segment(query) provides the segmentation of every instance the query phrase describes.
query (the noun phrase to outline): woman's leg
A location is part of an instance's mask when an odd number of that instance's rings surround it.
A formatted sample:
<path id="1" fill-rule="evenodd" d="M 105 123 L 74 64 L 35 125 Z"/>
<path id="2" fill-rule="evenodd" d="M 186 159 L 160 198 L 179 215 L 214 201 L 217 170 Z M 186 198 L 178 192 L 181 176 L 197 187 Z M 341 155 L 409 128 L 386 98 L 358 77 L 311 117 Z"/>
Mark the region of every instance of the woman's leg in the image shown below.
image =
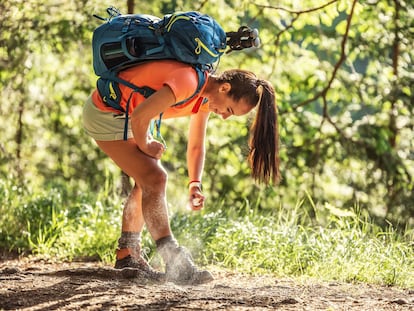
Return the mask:
<path id="1" fill-rule="evenodd" d="M 142 214 L 142 190 L 136 183 L 129 195 L 124 207 L 122 219 L 122 232 L 141 232 L 143 228 L 144 224 L 144 220 Z"/>
<path id="2" fill-rule="evenodd" d="M 171 235 L 166 200 L 166 191 L 167 175 L 159 161 L 144 154 L 137 147 L 132 138 L 126 141 L 97 141 L 98 146 L 128 175 L 134 179 L 136 185 L 128 200 L 124 211 L 122 228 L 129 231 L 140 231 L 145 223 L 153 239 L 156 240 Z"/>
<path id="3" fill-rule="evenodd" d="M 152 237 L 156 242 L 158 250 L 166 265 L 166 276 L 167 280 L 179 283 L 188 284 L 203 283 L 213 280 L 212 274 L 205 270 L 198 270 L 195 266 L 190 255 L 186 252 L 184 248 L 180 247 L 173 237 L 170 227 L 167 209 L 166 196 L 167 174 L 161 165 L 159 160 L 150 157 L 140 151 L 132 138 L 127 141 L 97 141 L 99 147 L 128 175 L 133 178 L 136 184 L 135 193 L 132 193 L 124 212 L 122 228 L 126 230 L 141 230 L 144 222 Z M 139 203 L 140 193 L 141 195 L 141 206 Z"/>
<path id="4" fill-rule="evenodd" d="M 115 266 L 117 268 L 132 267 L 142 267 L 143 261 L 141 258 L 141 234 L 144 224 L 144 220 L 142 214 L 142 190 L 136 185 L 135 185 L 128 197 L 123 210 L 121 235 L 118 241 L 117 258 Z"/>

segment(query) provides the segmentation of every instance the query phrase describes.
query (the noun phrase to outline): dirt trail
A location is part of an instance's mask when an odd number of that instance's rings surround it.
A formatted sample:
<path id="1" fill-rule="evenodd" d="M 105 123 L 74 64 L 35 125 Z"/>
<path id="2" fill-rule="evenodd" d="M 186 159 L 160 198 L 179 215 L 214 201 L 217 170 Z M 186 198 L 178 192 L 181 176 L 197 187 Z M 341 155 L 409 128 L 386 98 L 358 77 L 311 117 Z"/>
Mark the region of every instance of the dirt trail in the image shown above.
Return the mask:
<path id="1" fill-rule="evenodd" d="M 303 284 L 290 280 L 265 276 L 255 277 L 212 269 L 216 279 L 208 284 L 196 286 L 178 286 L 172 283 L 150 284 L 132 274 L 123 273 L 98 263 L 66 263 L 54 264 L 25 259 L 0 261 L 0 310 L 182 310 L 330 310 L 414 310 L 414 290 L 407 290 L 358 284 L 326 283 L 308 283 Z"/>

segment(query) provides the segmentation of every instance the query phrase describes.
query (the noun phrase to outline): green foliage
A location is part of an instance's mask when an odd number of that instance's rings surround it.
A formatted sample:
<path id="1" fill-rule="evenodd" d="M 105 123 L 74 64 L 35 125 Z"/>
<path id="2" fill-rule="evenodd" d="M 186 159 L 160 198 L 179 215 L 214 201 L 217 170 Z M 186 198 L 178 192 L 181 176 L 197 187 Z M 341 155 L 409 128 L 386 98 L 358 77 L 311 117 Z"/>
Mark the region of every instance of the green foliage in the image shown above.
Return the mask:
<path id="1" fill-rule="evenodd" d="M 176 232 L 180 232 L 180 239 L 197 253 L 199 260 L 244 272 L 258 274 L 271 273 L 281 276 L 314 277 L 318 279 L 352 282 L 363 282 L 411 287 L 414 281 L 412 237 L 413 231 L 406 231 L 405 235 L 397 232 L 391 226 L 384 230 L 362 216 L 358 210 L 345 212 L 331 206 L 317 207 L 317 222 L 304 213 L 301 202 L 295 209 L 287 210 L 283 208 L 264 214 L 246 205 L 244 213 L 221 209 L 214 213 L 203 213 L 197 216 L 178 215 L 179 221 L 175 222 Z"/>
<path id="2" fill-rule="evenodd" d="M 414 211 L 413 182 L 413 131 L 412 70 L 413 50 L 409 45 L 412 39 L 413 6 L 407 2 L 367 1 L 362 4 L 345 0 L 322 3 L 316 1 L 267 3 L 252 3 L 247 0 L 181 1 L 157 1 L 139 4 L 139 11 L 159 16 L 177 10 L 201 10 L 216 17 L 226 30 L 236 30 L 239 25 L 246 24 L 260 29 L 262 44 L 260 49 L 232 53 L 223 57 L 219 66 L 219 71 L 235 67 L 253 70 L 261 77 L 269 79 L 276 88 L 280 114 L 281 150 L 283 181 L 278 188 L 266 188 L 252 183 L 246 161 L 248 132 L 251 117 L 236 118 L 225 122 L 214 116 L 209 124 L 204 185 L 211 202 L 222 200 L 225 205 L 240 207 L 246 202 L 258 202 L 260 209 L 271 209 L 280 204 L 294 206 L 298 195 L 303 196 L 308 190 L 316 202 L 330 202 L 344 209 L 357 203 L 384 224 L 386 219 L 396 224 L 411 224 Z M 1 95 L 4 100 L 1 106 L 0 177 L 8 179 L 18 178 L 20 185 L 77 182 L 96 191 L 105 181 L 105 168 L 117 177 L 117 170 L 82 131 L 82 105 L 96 83 L 91 64 L 90 42 L 93 29 L 101 23 L 92 14 L 104 15 L 105 8 L 114 3 L 90 1 L 57 3 L 53 0 L 43 1 L 32 0 L 23 2 L 15 0 L 1 3 L 0 8 L 4 15 L 1 21 L 0 72 Z M 186 183 L 185 156 L 187 119 L 172 123 L 165 122 L 163 131 L 170 147 L 163 160 L 173 179 L 180 181 L 169 189 L 173 203 L 182 204 L 181 194 Z M 126 13 L 126 2 L 119 8 Z"/>
<path id="3" fill-rule="evenodd" d="M 413 285 L 412 274 L 412 229 L 414 214 L 414 173 L 413 34 L 414 7 L 410 1 L 368 0 L 358 2 L 349 0 L 327 1 L 266 1 L 252 2 L 247 0 L 171 1 L 137 2 L 135 10 L 159 16 L 177 10 L 200 10 L 213 16 L 228 30 L 235 30 L 242 24 L 260 28 L 262 47 L 223 56 L 217 71 L 233 68 L 248 69 L 271 81 L 275 88 L 278 102 L 283 182 L 277 187 L 265 187 L 252 183 L 246 161 L 248 132 L 251 116 L 222 121 L 216 116 L 212 116 L 208 127 L 207 152 L 203 182 L 208 200 L 206 210 L 197 216 L 180 213 L 173 215 L 173 226 L 198 254 L 198 259 L 254 272 L 269 271 L 283 275 L 291 274 L 350 280 L 372 280 L 383 284 Z M 91 64 L 91 38 L 93 29 L 101 23 L 92 14 L 104 15 L 106 7 L 115 1 L 64 1 L 12 0 L 0 2 L 0 94 L 2 101 L 0 108 L 0 246 L 7 249 L 65 258 L 91 257 L 111 261 L 119 227 L 121 204 L 119 181 L 120 172 L 82 131 L 82 105 L 94 88 L 95 80 Z M 163 159 L 170 178 L 168 192 L 169 204 L 174 211 L 185 207 L 187 198 L 185 156 L 188 119 L 165 121 L 162 130 L 169 147 Z M 152 256 L 150 236 L 144 236 L 144 243 Z M 352 215 L 338 216 L 357 205 Z M 125 0 L 119 8 L 127 12 Z M 303 197 L 308 198 L 301 204 L 296 203 Z M 190 239 L 198 234 L 200 239 Z"/>
<path id="4" fill-rule="evenodd" d="M 414 268 L 413 230 L 396 231 L 391 224 L 385 230 L 373 223 L 358 207 L 345 211 L 328 204 L 316 206 L 309 197 L 292 208 L 280 206 L 271 211 L 264 212 L 246 202 L 239 208 L 218 204 L 216 211 L 191 212 L 181 209 L 171 209 L 171 227 L 178 241 L 189 249 L 198 263 L 206 265 L 214 265 L 251 274 L 273 274 L 279 277 L 300 277 L 351 282 L 361 282 L 410 287 L 414 286 Z M 116 243 L 119 236 L 122 200 L 114 193 L 115 189 L 104 189 L 96 194 L 69 193 L 59 186 L 34 193 L 28 190 L 17 188 L 11 184 L 0 183 L 0 206 L 9 206 L 0 210 L 0 249 L 16 250 L 20 252 L 54 260 L 99 260 L 110 264 L 114 262 Z M 161 265 L 160 258 L 155 254 L 154 244 L 147 231 L 143 232 L 143 248 L 153 265 Z M 314 218 L 307 211 L 306 204 L 314 211 Z"/>

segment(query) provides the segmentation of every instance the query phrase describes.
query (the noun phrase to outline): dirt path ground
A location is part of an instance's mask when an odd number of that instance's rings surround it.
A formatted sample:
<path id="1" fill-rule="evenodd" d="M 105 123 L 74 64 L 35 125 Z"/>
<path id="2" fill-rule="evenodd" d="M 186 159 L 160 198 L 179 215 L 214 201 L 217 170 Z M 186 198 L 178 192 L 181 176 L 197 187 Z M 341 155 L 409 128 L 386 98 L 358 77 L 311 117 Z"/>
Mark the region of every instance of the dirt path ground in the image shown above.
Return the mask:
<path id="1" fill-rule="evenodd" d="M 122 274 L 108 266 L 103 266 L 97 263 L 69 263 L 53 264 L 24 259 L 26 260 L 16 260 L 0 261 L 0 310 L 202 310 L 376 310 L 414 310 L 414 290 L 405 290 L 394 288 L 372 286 L 361 284 L 319 283 L 309 283 L 304 284 L 290 280 L 282 280 L 267 276 L 254 277 L 222 271 L 213 271 L 216 279 L 209 284 L 197 286 L 178 286 L 171 283 L 157 284 L 148 284 L 130 274 Z"/>

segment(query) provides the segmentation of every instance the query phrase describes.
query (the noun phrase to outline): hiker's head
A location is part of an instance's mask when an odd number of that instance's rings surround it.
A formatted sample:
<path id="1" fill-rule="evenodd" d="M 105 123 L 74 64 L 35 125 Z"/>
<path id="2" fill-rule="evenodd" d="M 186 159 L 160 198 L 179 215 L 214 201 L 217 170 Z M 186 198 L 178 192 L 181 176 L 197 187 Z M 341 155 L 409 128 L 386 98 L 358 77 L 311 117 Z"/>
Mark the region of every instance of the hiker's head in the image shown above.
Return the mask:
<path id="1" fill-rule="evenodd" d="M 277 116 L 277 112 L 274 89 L 268 81 L 264 80 L 258 79 L 255 74 L 249 71 L 234 69 L 225 72 L 218 76 L 213 76 L 208 91 L 209 107 L 212 112 L 219 114 L 225 119 L 232 115 L 243 115 L 249 112 L 257 106 L 255 117 L 250 129 L 249 147 L 250 147 L 248 158 L 252 171 L 253 178 L 267 184 L 273 180 L 276 184 L 280 178 L 278 150 L 279 152 L 279 140 Z"/>

